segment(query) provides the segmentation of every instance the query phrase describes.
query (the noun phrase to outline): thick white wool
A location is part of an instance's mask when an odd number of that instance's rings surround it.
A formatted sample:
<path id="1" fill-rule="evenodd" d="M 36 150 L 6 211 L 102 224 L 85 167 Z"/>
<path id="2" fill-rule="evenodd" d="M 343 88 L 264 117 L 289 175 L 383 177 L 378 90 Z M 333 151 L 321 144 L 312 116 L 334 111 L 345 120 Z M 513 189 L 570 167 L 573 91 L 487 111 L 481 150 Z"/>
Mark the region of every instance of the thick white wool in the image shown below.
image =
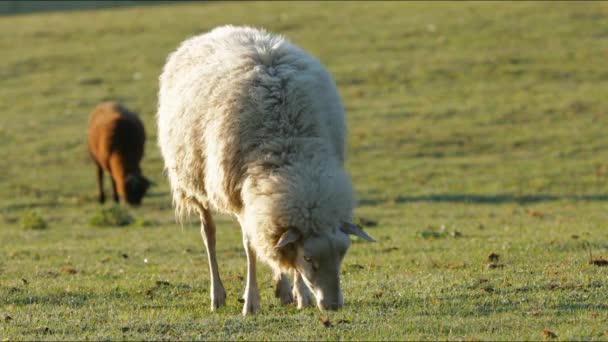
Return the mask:
<path id="1" fill-rule="evenodd" d="M 342 221 L 351 221 L 354 199 L 350 179 L 343 169 L 345 144 L 345 127 L 343 107 L 333 80 L 324 67 L 314 58 L 282 37 L 249 27 L 224 26 L 185 41 L 170 55 L 160 78 L 158 118 L 159 143 L 172 189 L 176 213 L 180 216 L 199 207 L 210 208 L 236 216 L 260 256 L 273 266 L 278 266 L 280 255 L 273 247 L 286 228 L 295 227 L 305 235 L 337 229 Z"/>

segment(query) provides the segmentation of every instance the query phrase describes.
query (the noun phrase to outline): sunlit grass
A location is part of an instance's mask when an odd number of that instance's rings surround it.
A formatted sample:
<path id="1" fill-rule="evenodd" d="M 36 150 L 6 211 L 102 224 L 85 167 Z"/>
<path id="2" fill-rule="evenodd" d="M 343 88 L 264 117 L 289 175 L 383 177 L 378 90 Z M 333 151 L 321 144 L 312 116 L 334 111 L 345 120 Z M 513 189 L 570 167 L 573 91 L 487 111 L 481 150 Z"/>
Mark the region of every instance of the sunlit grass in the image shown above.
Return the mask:
<path id="1" fill-rule="evenodd" d="M 608 3 L 496 2 L 211 2 L 0 17 L 0 270 L 0 338 L 11 340 L 157 340 L 161 339 L 260 340 L 345 339 L 368 340 L 541 340 L 555 334 L 559 340 L 606 340 L 608 267 L 594 265 L 589 258 L 608 258 L 608 140 L 605 130 L 608 125 L 608 73 L 605 64 L 608 42 Z M 239 226 L 228 217 L 217 216 L 219 268 L 228 293 L 227 307 L 210 313 L 208 266 L 197 222 L 175 223 L 169 190 L 156 140 L 155 112 L 158 75 L 167 56 L 185 38 L 227 23 L 260 26 L 283 34 L 320 59 L 334 75 L 347 110 L 349 129 L 348 167 L 360 201 L 355 215 L 368 221 L 366 230 L 379 241 L 373 244 L 356 241 L 346 257 L 341 275 L 346 307 L 326 317 L 315 309 L 301 310 L 281 306 L 274 297 L 270 270 L 262 264 L 258 271 L 263 313 L 243 319 L 239 299 L 244 289 L 245 261 Z M 89 219 L 104 210 L 96 201 L 95 170 L 86 153 L 85 132 L 88 114 L 97 103 L 107 99 L 118 100 L 141 115 L 148 133 L 143 173 L 157 183 L 140 207 L 126 209 L 135 221 L 117 230 L 91 226 Z M 49 229 L 22 229 L 21 221 L 33 211 L 43 219 Z"/>

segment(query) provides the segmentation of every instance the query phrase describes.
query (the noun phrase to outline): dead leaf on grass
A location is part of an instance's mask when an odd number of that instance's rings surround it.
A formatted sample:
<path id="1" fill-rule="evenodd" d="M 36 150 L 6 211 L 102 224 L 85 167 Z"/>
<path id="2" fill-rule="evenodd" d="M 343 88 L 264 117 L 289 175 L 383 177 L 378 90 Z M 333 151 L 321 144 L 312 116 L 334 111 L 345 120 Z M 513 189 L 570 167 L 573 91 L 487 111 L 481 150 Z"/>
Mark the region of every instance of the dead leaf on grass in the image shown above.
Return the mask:
<path id="1" fill-rule="evenodd" d="M 382 297 L 383 296 L 383 292 L 381 291 L 376 293 L 372 296 L 377 299 Z"/>
<path id="2" fill-rule="evenodd" d="M 323 326 L 327 327 L 331 327 L 331 323 L 328 317 L 329 316 L 324 316 L 320 318 L 320 322 L 324 325 Z"/>
<path id="3" fill-rule="evenodd" d="M 585 240 L 584 245 L 588 248 L 589 258 L 589 264 L 597 266 L 608 266 L 608 260 L 601 257 L 597 258 L 594 258 L 592 255 L 591 248 L 590 244 L 586 241 Z"/>
<path id="4" fill-rule="evenodd" d="M 11 316 L 7 315 L 4 317 L 4 321 L 7 322 L 11 321 L 13 318 Z"/>
<path id="5" fill-rule="evenodd" d="M 544 218 L 545 214 L 539 211 L 535 210 L 529 210 L 528 208 L 527 212 L 529 216 L 540 218 Z"/>
<path id="6" fill-rule="evenodd" d="M 498 262 L 500 255 L 493 252 L 488 256 L 488 260 L 490 263 L 497 262 Z"/>
<path id="7" fill-rule="evenodd" d="M 572 237 L 571 238 L 576 240 L 577 239 L 579 238 L 579 235 L 574 234 L 570 236 Z"/>
<path id="8" fill-rule="evenodd" d="M 496 290 L 494 288 L 490 286 L 485 286 L 487 287 L 483 287 L 482 290 L 488 293 L 492 293 Z"/>
<path id="9" fill-rule="evenodd" d="M 452 270 L 464 268 L 466 267 L 466 264 L 464 263 L 460 263 L 456 264 L 449 264 L 445 265 L 445 268 L 448 269 Z"/>
<path id="10" fill-rule="evenodd" d="M 547 329 L 544 329 L 542 334 L 545 340 L 546 339 L 553 339 L 558 337 L 555 333 Z"/>
<path id="11" fill-rule="evenodd" d="M 23 278 L 21 278 L 21 280 L 24 285 L 28 285 L 28 283 L 29 283 L 27 279 Z"/>
<path id="12" fill-rule="evenodd" d="M 334 322 L 337 324 L 350 324 L 350 321 L 346 319 L 339 319 Z"/>
<path id="13" fill-rule="evenodd" d="M 75 274 L 79 272 L 74 268 L 69 266 L 65 266 L 61 268 L 61 272 L 68 274 Z"/>

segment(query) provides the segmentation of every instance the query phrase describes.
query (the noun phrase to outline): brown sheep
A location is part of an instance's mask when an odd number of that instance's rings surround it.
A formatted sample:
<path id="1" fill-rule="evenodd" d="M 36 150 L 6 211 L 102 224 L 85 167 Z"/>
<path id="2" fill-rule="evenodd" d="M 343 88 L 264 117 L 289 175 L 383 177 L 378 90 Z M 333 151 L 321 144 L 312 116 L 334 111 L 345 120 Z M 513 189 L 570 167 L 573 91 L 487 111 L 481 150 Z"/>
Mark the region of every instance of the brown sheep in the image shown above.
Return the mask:
<path id="1" fill-rule="evenodd" d="M 90 115 L 88 127 L 88 151 L 97 168 L 97 179 L 100 203 L 105 203 L 105 195 L 103 189 L 103 171 L 109 172 L 112 181 L 113 193 L 114 202 L 119 202 L 119 196 L 132 205 L 139 205 L 143 197 L 151 183 L 143 176 L 139 164 L 144 154 L 145 133 L 144 126 L 135 113 L 131 112 L 124 107 L 114 102 L 105 102 L 98 105 Z"/>

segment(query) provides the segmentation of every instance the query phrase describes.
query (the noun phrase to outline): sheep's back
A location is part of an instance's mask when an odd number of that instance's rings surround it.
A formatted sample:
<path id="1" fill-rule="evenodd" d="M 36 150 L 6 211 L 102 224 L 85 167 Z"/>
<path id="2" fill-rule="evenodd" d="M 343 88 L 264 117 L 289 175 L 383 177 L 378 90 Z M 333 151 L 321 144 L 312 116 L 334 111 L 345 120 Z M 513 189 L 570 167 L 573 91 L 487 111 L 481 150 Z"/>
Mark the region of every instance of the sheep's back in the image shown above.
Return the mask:
<path id="1" fill-rule="evenodd" d="M 145 133 L 143 125 L 135 113 L 130 112 L 125 108 L 114 102 L 104 102 L 97 106 L 92 112 L 89 118 L 87 136 L 89 152 L 94 159 L 105 169 L 109 169 L 108 164 L 110 155 L 114 153 L 119 153 L 124 161 L 137 165 L 143 156 L 145 139 Z"/>
<path id="2" fill-rule="evenodd" d="M 281 37 L 253 29 L 227 26 L 187 40 L 169 57 L 160 79 L 158 122 L 159 142 L 174 193 L 174 199 L 178 207 L 193 199 L 204 207 L 209 204 L 223 212 L 236 213 L 242 208 L 241 187 L 250 166 L 267 160 L 270 169 L 280 167 L 305 149 L 308 141 L 325 141 L 334 156 L 343 163 L 345 130 L 343 109 L 333 81 L 323 66 L 314 58 Z"/>

